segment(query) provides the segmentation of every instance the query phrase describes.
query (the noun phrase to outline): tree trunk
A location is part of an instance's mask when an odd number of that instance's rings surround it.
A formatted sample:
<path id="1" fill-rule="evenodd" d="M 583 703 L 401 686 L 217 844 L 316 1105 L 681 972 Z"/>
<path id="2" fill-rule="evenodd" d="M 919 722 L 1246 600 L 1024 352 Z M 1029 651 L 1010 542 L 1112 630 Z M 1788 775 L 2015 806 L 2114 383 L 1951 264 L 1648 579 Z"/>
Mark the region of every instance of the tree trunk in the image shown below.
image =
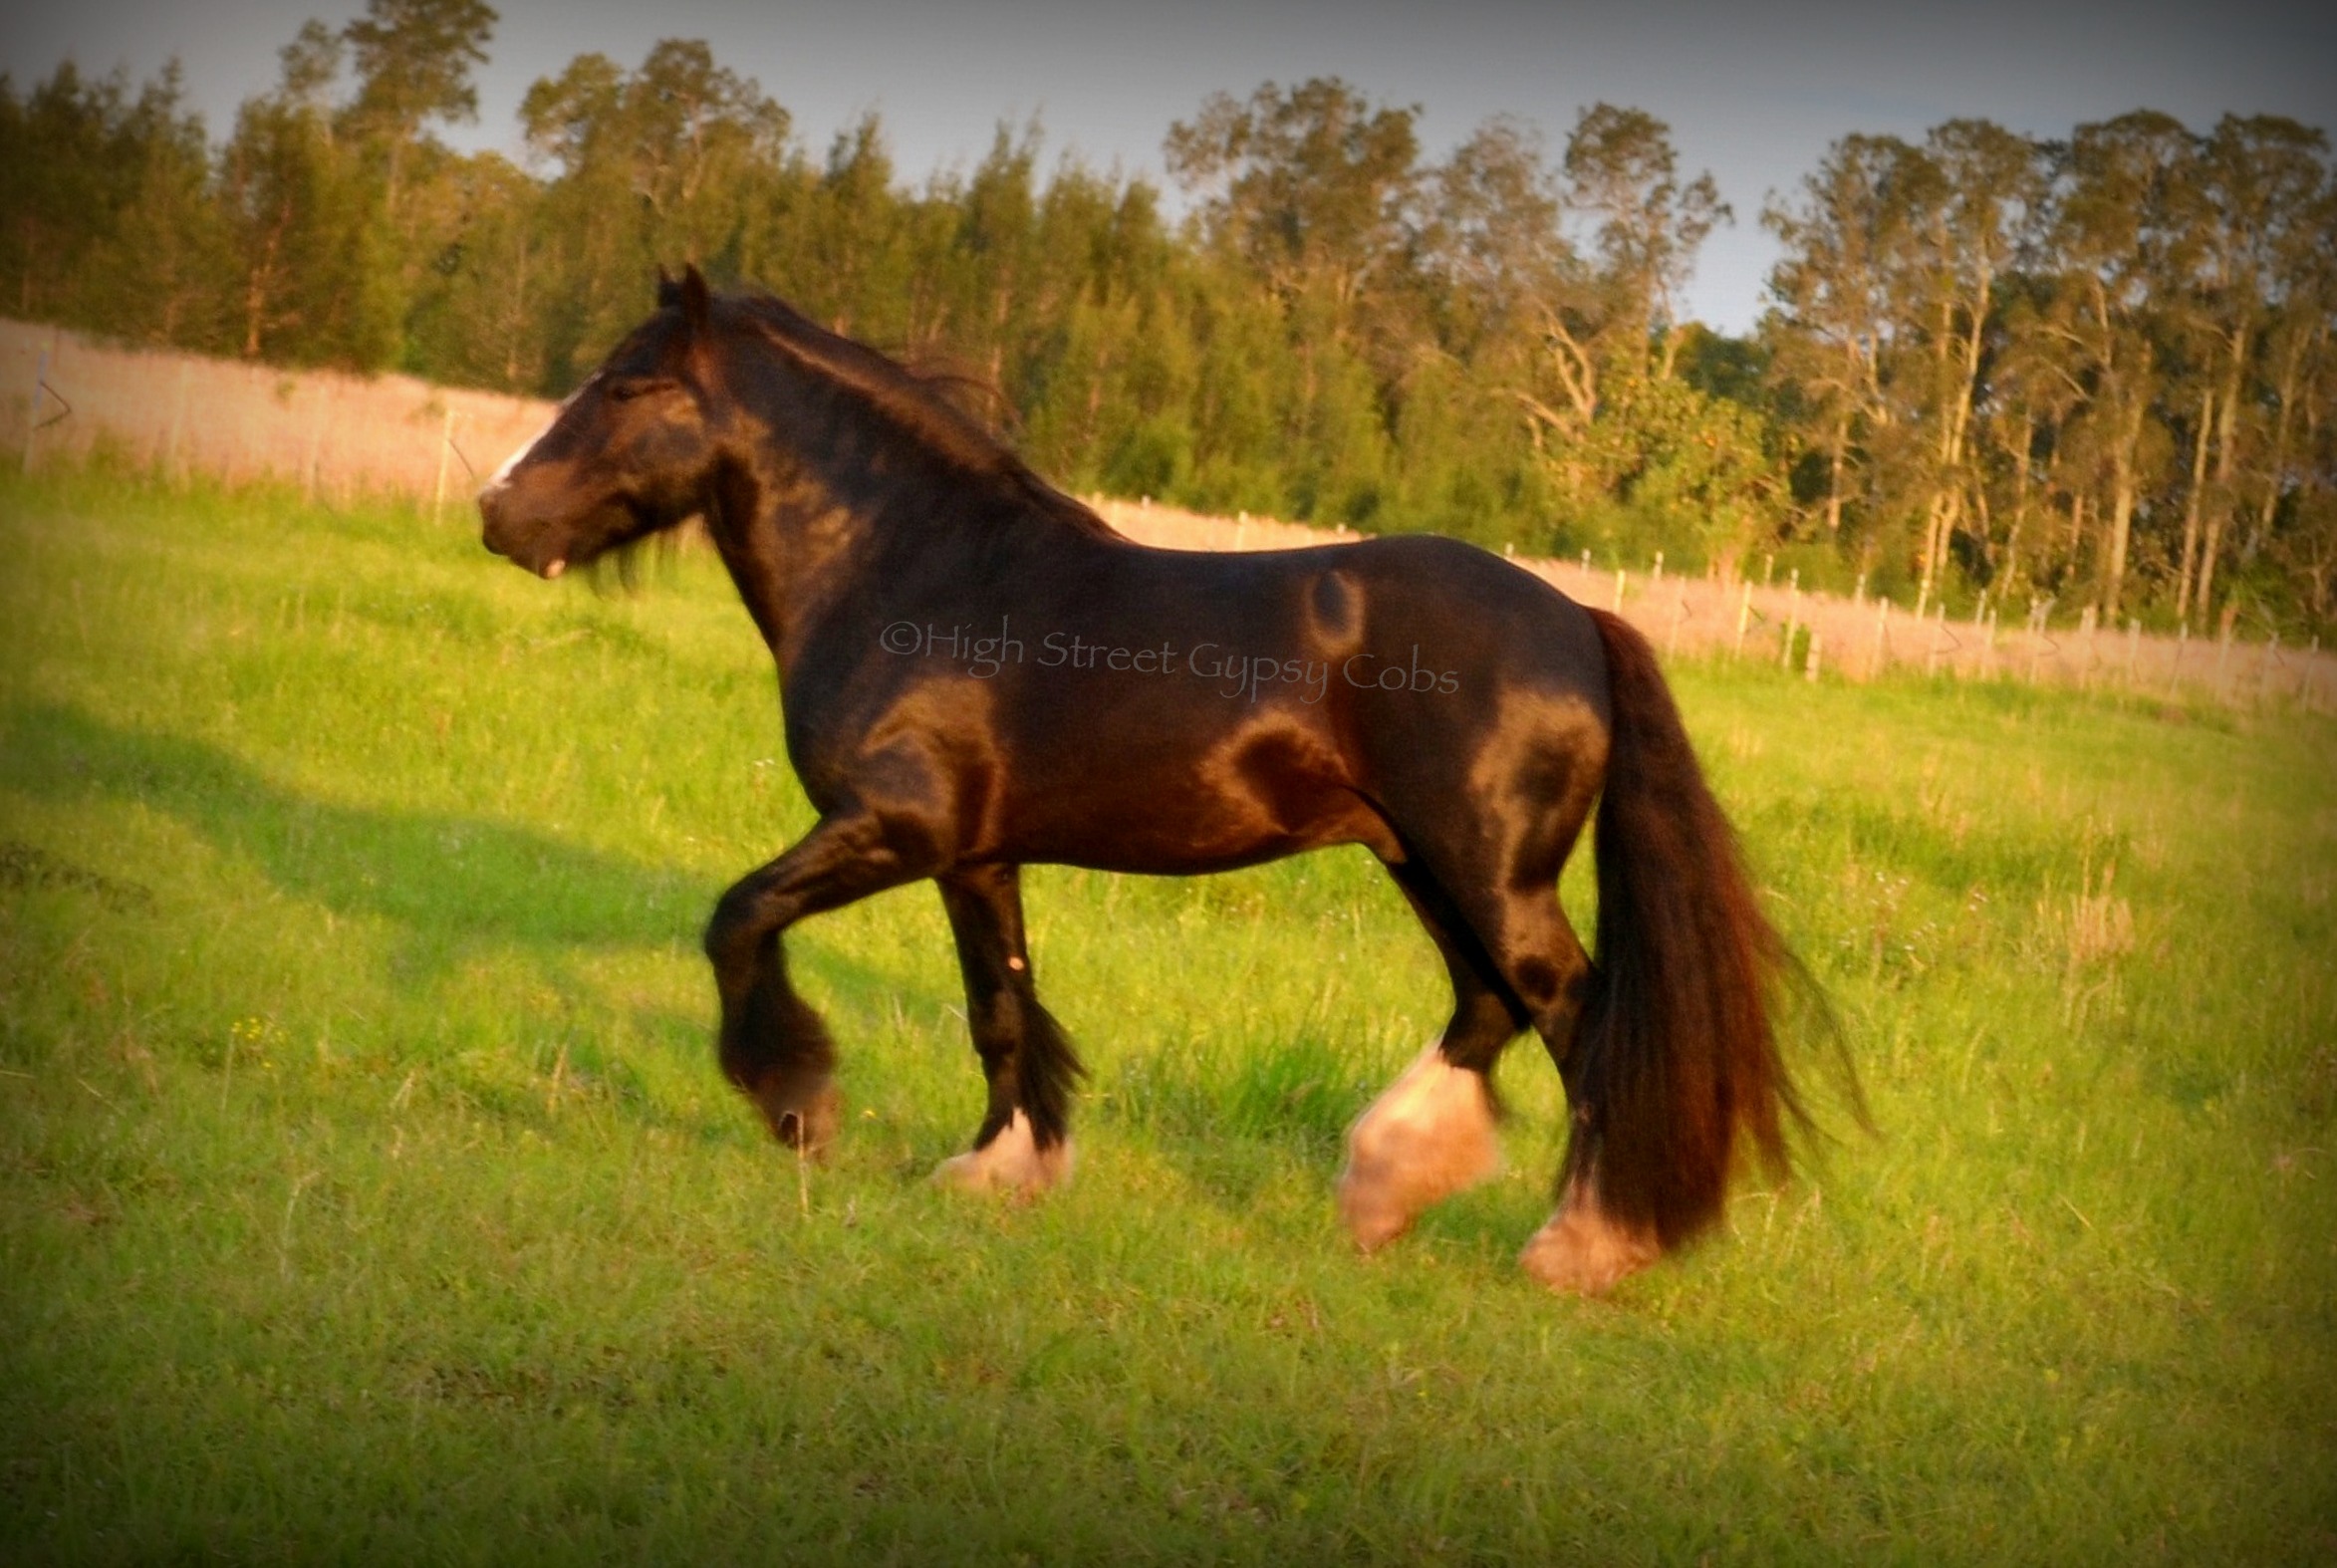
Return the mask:
<path id="1" fill-rule="evenodd" d="M 512 299 L 512 318 L 507 340 L 504 376 L 507 391 L 515 392 L 519 391 L 518 379 L 520 346 L 526 323 L 526 291 L 529 250 L 526 233 L 522 230 L 514 272 L 514 287 Z"/>
<path id="2" fill-rule="evenodd" d="M 2277 407 L 2271 448 L 2265 467 L 2265 483 L 2251 532 L 2260 540 L 2268 537 L 2277 511 L 2293 425 L 2293 413 L 2304 365 L 2311 356 L 2313 343 L 2325 333 L 2325 328 L 2293 336 L 2291 349 L 2282 359 L 2277 390 Z"/>
<path id="3" fill-rule="evenodd" d="M 1847 407 L 1839 419 L 1830 444 L 1828 487 L 1826 501 L 1826 522 L 1830 537 L 1839 537 L 1842 512 L 1842 484 L 1851 418 Z"/>
<path id="4" fill-rule="evenodd" d="M 1955 336 L 1958 363 L 1952 387 L 1947 386 L 1949 338 L 1953 314 L 1952 302 L 1943 303 L 1939 360 L 1943 401 L 1938 413 L 1941 425 L 1938 472 L 1925 551 L 1925 579 L 1936 584 L 1944 574 L 1952 533 L 1962 513 L 1962 499 L 1966 488 L 1964 471 L 1970 417 L 1978 376 L 1985 322 L 1992 295 L 1992 276 L 1984 271 L 1977 280 L 1966 331 Z"/>
<path id="5" fill-rule="evenodd" d="M 2234 439 L 2237 405 L 2247 344 L 2247 333 L 2244 325 L 2232 332 L 2222 403 L 2218 411 L 2214 487 L 2207 516 L 2195 604 L 2204 615 L 2207 612 L 2231 498 L 2231 478 L 2235 462 Z"/>
<path id="6" fill-rule="evenodd" d="M 2020 445 L 2014 453 L 2014 485 L 2013 512 L 2004 547 L 2004 574 L 2007 586 L 2020 575 L 2019 543 L 2027 515 L 2031 479 L 2029 457 L 2033 436 L 2033 414 L 2024 403 L 2020 411 Z"/>
<path id="7" fill-rule="evenodd" d="M 245 302 L 247 323 L 244 357 L 257 360 L 261 351 L 267 299 L 272 285 L 276 256 L 290 216 L 291 203 L 288 196 L 280 204 L 276 220 L 269 232 L 259 259 L 248 276 Z"/>
<path id="8" fill-rule="evenodd" d="M 2139 393 L 2132 398 L 2131 410 L 2113 452 L 2113 486 L 2110 528 L 2108 576 L 2103 602 L 2105 612 L 2114 617 L 2119 611 L 2124 577 L 2126 572 L 2137 484 L 2136 465 L 2145 404 Z"/>
<path id="9" fill-rule="evenodd" d="M 2207 459 L 2215 392 L 2210 388 L 2203 390 L 2199 422 L 2195 437 L 2195 448 L 2179 567 L 2178 619 L 2188 624 L 2202 516 L 2203 493 L 2207 480 Z"/>

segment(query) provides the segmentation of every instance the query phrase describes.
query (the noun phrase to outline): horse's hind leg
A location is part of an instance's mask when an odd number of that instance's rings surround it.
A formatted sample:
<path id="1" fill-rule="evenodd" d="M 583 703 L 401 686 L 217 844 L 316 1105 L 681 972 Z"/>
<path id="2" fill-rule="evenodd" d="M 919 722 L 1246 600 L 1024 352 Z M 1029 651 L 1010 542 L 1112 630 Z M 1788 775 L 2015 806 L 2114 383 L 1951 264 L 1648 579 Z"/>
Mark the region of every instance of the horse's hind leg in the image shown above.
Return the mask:
<path id="1" fill-rule="evenodd" d="M 1403 1233 L 1426 1208 L 1496 1174 L 1501 1160 L 1488 1072 L 1506 1045 L 1529 1022 L 1526 1010 L 1442 888 L 1416 862 L 1388 867 L 1445 960 L 1454 993 L 1454 1010 L 1442 1033 L 1357 1121 L 1348 1134 L 1349 1160 L 1338 1184 L 1340 1215 L 1361 1247 L 1371 1251 Z"/>
<path id="2" fill-rule="evenodd" d="M 835 1052 L 825 1024 L 789 983 L 781 937 L 788 924 L 929 873 L 927 868 L 903 855 L 871 814 L 828 816 L 787 852 L 732 886 L 718 903 L 703 939 L 722 1005 L 718 1055 L 726 1076 L 757 1105 L 776 1138 L 792 1147 L 816 1154 L 832 1139 L 840 1122 L 841 1100 L 830 1082 Z"/>
<path id="3" fill-rule="evenodd" d="M 1489 943 L 1505 978 L 1523 1002 L 1564 1083 L 1577 1134 L 1594 1109 L 1585 1102 L 1581 1063 L 1575 1059 L 1577 1028 L 1591 980 L 1589 958 L 1553 894 L 1510 891 L 1487 895 L 1476 915 L 1479 927 L 1494 933 Z M 1598 1201 L 1596 1176 L 1576 1167 L 1576 1153 L 1571 1148 L 1559 1207 L 1521 1252 L 1519 1262 L 1527 1272 L 1555 1290 L 1595 1296 L 1656 1261 L 1662 1250 L 1656 1236 L 1618 1222 Z"/>
<path id="4" fill-rule="evenodd" d="M 1068 1177 L 1073 1158 L 1067 1128 L 1072 1081 L 1083 1070 L 1058 1024 L 1038 1001 L 1025 938 L 1016 866 L 961 867 L 936 879 L 956 941 L 967 1000 L 967 1019 L 988 1083 L 988 1107 L 970 1152 L 946 1160 L 935 1172 L 935 1179 L 970 1189 L 1001 1189 L 1029 1196 Z"/>

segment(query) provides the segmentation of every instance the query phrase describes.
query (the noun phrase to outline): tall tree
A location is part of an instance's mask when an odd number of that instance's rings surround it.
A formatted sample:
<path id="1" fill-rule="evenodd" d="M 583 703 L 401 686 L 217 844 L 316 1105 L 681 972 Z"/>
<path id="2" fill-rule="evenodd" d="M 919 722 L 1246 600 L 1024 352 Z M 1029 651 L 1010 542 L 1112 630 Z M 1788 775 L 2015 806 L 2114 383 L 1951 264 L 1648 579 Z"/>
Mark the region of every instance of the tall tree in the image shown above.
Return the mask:
<path id="1" fill-rule="evenodd" d="M 2030 237 L 2046 192 L 2047 170 L 2037 145 L 1986 121 L 1956 120 L 1931 131 L 1923 152 L 1935 176 L 1922 182 L 1927 208 L 1919 219 L 1924 231 L 1923 262 L 1914 275 L 1923 334 L 1930 339 L 1930 366 L 1914 417 L 1931 432 L 1931 480 L 1921 567 L 1924 584 L 1936 584 L 1943 577 L 1951 539 L 1977 493 L 1972 434 L 1982 392 L 1983 360 L 1998 332 L 1996 291 Z"/>
<path id="2" fill-rule="evenodd" d="M 2198 232 L 2187 220 L 2199 174 L 2195 140 L 2180 123 L 2162 114 L 2139 111 L 2110 122 L 2079 127 L 2063 161 L 2063 189 L 2053 241 L 2058 301 L 2048 324 L 2068 354 L 2068 374 L 2084 389 L 2086 432 L 2108 491 L 2099 574 L 2099 605 L 2111 616 L 2121 611 L 2130 562 L 2133 520 L 2147 479 L 2145 433 L 2159 386 L 2159 337 L 2173 294 L 2172 282 L 2186 274 Z"/>
<path id="3" fill-rule="evenodd" d="M 432 121 L 464 125 L 476 119 L 477 102 L 471 74 L 488 60 L 486 49 L 499 16 L 484 0 L 368 0 L 366 15 L 348 24 L 342 35 L 353 54 L 358 90 L 348 114 L 353 132 L 381 148 L 386 161 L 385 208 L 395 218 L 403 191 L 402 176 L 423 126 Z"/>
<path id="4" fill-rule="evenodd" d="M 1793 204 L 1771 200 L 1762 217 L 1785 251 L 1767 282 L 1774 307 L 1762 330 L 1772 349 L 1772 376 L 1790 392 L 1801 416 L 1800 441 L 1823 458 L 1822 508 L 1828 538 L 1839 539 L 1853 487 L 1866 487 L 1854 470 L 1863 449 L 1892 416 L 1884 389 L 1884 365 L 1900 331 L 1895 283 L 1920 232 L 1911 195 L 1928 180 L 1921 153 L 1898 137 L 1850 135 L 1834 143 Z"/>
<path id="5" fill-rule="evenodd" d="M 338 131 L 330 102 L 340 63 L 339 41 L 313 21 L 280 53 L 281 77 L 275 92 L 245 102 L 224 155 L 222 186 L 240 264 L 236 308 L 240 351 L 247 357 L 372 370 L 391 362 L 399 333 L 392 238 L 360 154 Z"/>
<path id="6" fill-rule="evenodd" d="M 1264 83 L 1245 104 L 1219 93 L 1207 100 L 1194 121 L 1172 124 L 1165 147 L 1169 172 L 1198 197 L 1206 231 L 1243 258 L 1267 284 L 1286 297 L 1320 287 L 1343 314 L 1354 311 L 1374 289 L 1387 283 L 1404 256 L 1420 182 L 1417 107 L 1377 107 L 1337 78 L 1316 78 L 1287 90 Z"/>
<path id="7" fill-rule="evenodd" d="M 755 83 L 718 65 L 702 40 L 663 40 L 630 73 L 600 54 L 579 55 L 559 76 L 537 80 L 522 101 L 521 120 L 530 150 L 558 171 L 545 196 L 548 284 L 563 321 L 546 336 L 551 365 L 573 371 L 599 357 L 640 312 L 653 266 L 688 259 L 730 276 L 742 272 L 788 179 L 788 114 Z"/>
<path id="8" fill-rule="evenodd" d="M 1682 293 L 1702 243 L 1716 224 L 1733 220 L 1709 172 L 1682 184 L 1668 125 L 1645 112 L 1600 103 L 1583 112 L 1568 140 L 1563 163 L 1569 207 L 1596 220 L 1595 243 L 1613 329 L 1607 336 L 1611 362 L 1632 370 L 1644 369 L 1652 353 L 1663 376 L 1671 375 Z"/>
<path id="9" fill-rule="evenodd" d="M 2195 306 L 2218 350 L 2210 387 L 2214 456 L 2212 476 L 2199 493 L 2205 515 L 2196 566 L 2187 547 L 2182 567 L 2178 614 L 2209 606 L 2227 524 L 2238 504 L 2240 454 L 2250 443 L 2269 456 L 2290 416 L 2282 411 L 2302 388 L 2293 364 L 2275 367 L 2270 389 L 2274 431 L 2263 430 L 2266 398 L 2246 396 L 2248 377 L 2268 332 L 2294 302 L 2326 332 L 2326 302 L 2305 282 L 2310 271 L 2323 269 L 2331 235 L 2323 189 L 2328 176 L 2326 135 L 2284 118 L 2226 116 L 2200 149 L 2192 253 L 2197 259 Z M 2301 338 L 2291 331 L 2277 348 L 2295 352 L 2313 339 L 2309 326 Z M 2271 507 L 2263 507 L 2251 543 L 2259 545 L 2270 524 Z"/>

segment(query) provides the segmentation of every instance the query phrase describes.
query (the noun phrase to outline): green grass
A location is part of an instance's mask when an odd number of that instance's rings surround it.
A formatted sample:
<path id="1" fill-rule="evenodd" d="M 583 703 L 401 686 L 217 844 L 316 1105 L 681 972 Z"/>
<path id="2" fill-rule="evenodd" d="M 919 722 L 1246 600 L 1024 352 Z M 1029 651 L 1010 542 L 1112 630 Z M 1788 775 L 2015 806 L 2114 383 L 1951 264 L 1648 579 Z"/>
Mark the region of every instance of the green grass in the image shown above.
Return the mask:
<path id="1" fill-rule="evenodd" d="M 2321 1561 L 2337 1556 L 2337 734 L 2324 720 L 2178 710 L 1997 686 L 1809 684 L 1715 665 L 1679 671 L 1681 700 L 1788 930 L 1842 1011 L 1881 1136 L 1847 1136 L 1798 1183 L 1740 1192 L 1723 1235 L 1592 1304 L 1543 1295 L 1511 1262 L 1547 1209 L 1560 1102 L 1538 1049 L 1507 1063 L 1510 1171 L 1371 1262 L 1350 1253 L 1330 1208 L 1341 1127 L 1442 1020 L 1441 970 L 1385 878 L 1357 851 L 1192 882 L 1034 869 L 1026 891 L 1044 990 L 1094 1067 L 1073 1186 L 1028 1209 L 952 1197 L 922 1179 L 971 1133 L 981 1102 L 939 902 L 920 886 L 809 923 L 791 938 L 798 976 L 843 1041 L 851 1128 L 828 1168 L 801 1172 L 714 1072 L 697 928 L 717 892 L 810 821 L 783 759 L 769 659 L 709 562 L 689 555 L 635 598 L 537 583 L 480 553 L 466 523 L 76 473 L 0 483 L 0 1556 L 39 1560 L 739 1561 Z"/>

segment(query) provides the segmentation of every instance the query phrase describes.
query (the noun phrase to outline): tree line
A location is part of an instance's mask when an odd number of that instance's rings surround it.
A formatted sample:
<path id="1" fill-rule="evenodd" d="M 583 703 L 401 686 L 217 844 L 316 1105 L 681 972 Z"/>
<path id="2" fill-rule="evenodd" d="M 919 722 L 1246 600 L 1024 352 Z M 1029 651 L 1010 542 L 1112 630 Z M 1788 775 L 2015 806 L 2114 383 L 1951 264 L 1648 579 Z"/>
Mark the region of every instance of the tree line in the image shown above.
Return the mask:
<path id="1" fill-rule="evenodd" d="M 1333 78 L 1211 97 L 1166 134 L 1181 218 L 1148 181 L 1045 155 L 1037 129 L 1004 127 L 971 169 L 905 181 L 873 115 L 809 151 L 782 106 L 695 41 L 661 41 L 636 66 L 587 53 L 532 86 L 519 112 L 527 159 L 451 150 L 436 132 L 471 119 L 497 15 L 483 0 L 378 0 L 339 30 L 311 21 L 281 50 L 279 79 L 214 142 L 170 66 L 142 85 L 63 67 L 25 91 L 0 77 L 0 310 L 147 344 L 556 396 L 649 309 L 655 267 L 691 259 L 717 278 L 764 285 L 844 332 L 970 379 L 1035 465 L 1069 487 L 1387 531 L 1431 529 L 1495 546 L 1725 574 L 1791 565 L 1809 582 L 1943 602 L 2090 606 L 2105 616 L 2319 629 L 2337 609 L 2337 178 L 2324 132 L 2280 118 L 2230 116 L 2203 131 L 2144 111 L 2040 140 L 1979 120 L 1948 121 L 1919 140 L 1851 133 L 1757 216 L 1782 246 L 1758 328 L 1731 338 L 1686 318 L 1681 297 L 1705 237 L 1734 216 L 1708 175 L 1683 171 L 1666 125 L 1639 109 L 1591 106 L 1554 153 L 1526 122 L 1492 119 L 1438 161 L 1420 145 L 1418 108 L 1383 104 Z"/>

